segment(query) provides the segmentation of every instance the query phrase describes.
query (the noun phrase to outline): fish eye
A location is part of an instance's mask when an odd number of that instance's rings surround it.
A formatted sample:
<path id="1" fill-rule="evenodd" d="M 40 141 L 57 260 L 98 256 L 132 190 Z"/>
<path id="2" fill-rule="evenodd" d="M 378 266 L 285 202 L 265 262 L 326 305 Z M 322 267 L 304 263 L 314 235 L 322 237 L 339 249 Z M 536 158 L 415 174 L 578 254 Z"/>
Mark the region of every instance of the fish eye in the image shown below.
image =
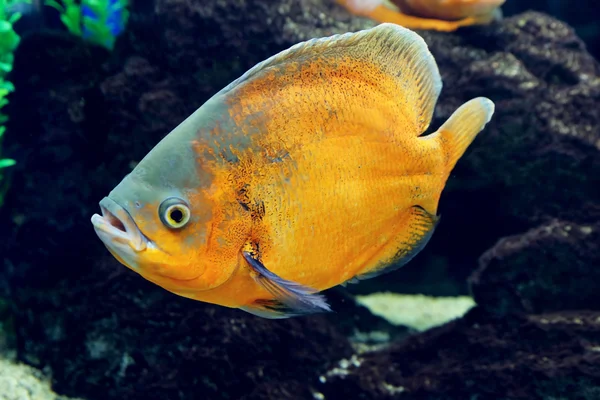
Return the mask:
<path id="1" fill-rule="evenodd" d="M 191 213 L 189 207 L 182 199 L 176 198 L 168 198 L 162 202 L 159 208 L 159 216 L 163 224 L 169 228 L 178 229 L 182 228 L 189 222 Z"/>

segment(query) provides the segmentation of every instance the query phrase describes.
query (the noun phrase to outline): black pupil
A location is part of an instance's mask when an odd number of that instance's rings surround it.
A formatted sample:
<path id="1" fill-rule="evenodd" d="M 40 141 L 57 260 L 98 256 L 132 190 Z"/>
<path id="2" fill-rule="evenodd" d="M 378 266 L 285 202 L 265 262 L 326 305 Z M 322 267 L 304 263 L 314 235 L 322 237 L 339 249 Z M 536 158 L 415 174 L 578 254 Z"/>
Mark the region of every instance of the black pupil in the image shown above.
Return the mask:
<path id="1" fill-rule="evenodd" d="M 183 221 L 184 217 L 184 216 L 183 212 L 179 209 L 174 209 L 170 211 L 170 218 L 177 223 L 181 223 Z"/>

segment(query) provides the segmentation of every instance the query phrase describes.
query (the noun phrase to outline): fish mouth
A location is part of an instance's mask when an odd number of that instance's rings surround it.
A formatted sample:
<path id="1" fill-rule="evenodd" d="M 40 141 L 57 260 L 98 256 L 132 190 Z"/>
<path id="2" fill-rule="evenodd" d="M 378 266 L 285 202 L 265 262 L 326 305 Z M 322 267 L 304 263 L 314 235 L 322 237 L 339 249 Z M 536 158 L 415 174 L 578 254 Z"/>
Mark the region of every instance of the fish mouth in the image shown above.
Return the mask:
<path id="1" fill-rule="evenodd" d="M 91 219 L 91 221 L 97 234 L 104 243 L 108 245 L 111 243 L 119 247 L 126 245 L 136 252 L 142 252 L 147 248 L 148 242 L 127 210 L 109 197 L 104 197 L 99 204 L 101 209 L 102 215 L 94 214 Z"/>

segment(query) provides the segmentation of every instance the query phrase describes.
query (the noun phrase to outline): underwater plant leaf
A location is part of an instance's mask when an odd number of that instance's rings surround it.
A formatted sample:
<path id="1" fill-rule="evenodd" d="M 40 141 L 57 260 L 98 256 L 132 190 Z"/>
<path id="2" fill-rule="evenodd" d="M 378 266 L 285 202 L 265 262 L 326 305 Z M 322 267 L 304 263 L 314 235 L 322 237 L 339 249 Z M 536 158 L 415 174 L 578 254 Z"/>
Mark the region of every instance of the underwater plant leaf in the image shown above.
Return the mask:
<path id="1" fill-rule="evenodd" d="M 4 73 L 8 73 L 12 71 L 12 64 L 3 62 L 0 62 L 0 71 Z"/>
<path id="2" fill-rule="evenodd" d="M 58 12 L 63 13 L 66 11 L 64 6 L 56 1 L 52 0 L 45 0 L 44 4 L 47 6 L 49 6 L 57 10 Z"/>
<path id="3" fill-rule="evenodd" d="M 126 2 L 119 1 L 115 2 L 109 6 L 109 14 L 120 12 L 126 9 L 127 5 L 127 2 Z"/>
<path id="4" fill-rule="evenodd" d="M 4 75 L 9 73 L 13 70 L 14 57 L 13 53 L 19 44 L 21 39 L 13 28 L 13 24 L 17 22 L 23 15 L 19 12 L 7 12 L 8 7 L 20 3 L 30 3 L 30 0 L 0 0 L 0 97 L 0 109 L 10 103 L 6 97 L 10 92 L 14 91 L 14 86 L 11 82 L 4 80 Z M 0 186 L 0 208 L 4 201 L 4 195 L 8 189 L 8 181 L 0 172 L 0 182 L 3 182 Z M 9 118 L 4 114 L 0 114 L 0 140 L 4 135 L 7 129 L 3 124 L 7 122 Z M 16 161 L 8 158 L 0 159 L 0 170 L 15 165 Z"/>
<path id="5" fill-rule="evenodd" d="M 9 17 L 8 22 L 12 25 L 13 25 L 22 17 L 22 13 L 18 12 L 16 12 Z"/>
<path id="6" fill-rule="evenodd" d="M 12 159 L 0 159 L 0 169 L 7 168 L 15 165 L 16 163 L 16 161 Z"/>
<path id="7" fill-rule="evenodd" d="M 109 27 L 105 24 L 90 17 L 84 16 L 84 27 L 88 32 L 87 38 L 92 42 L 101 45 L 105 46 L 110 49 L 114 43 L 114 37 L 111 33 Z"/>
<path id="8" fill-rule="evenodd" d="M 9 21 L 3 20 L 1 20 L 0 23 L 0 34 L 2 34 L 13 30 L 12 25 Z"/>
<path id="9" fill-rule="evenodd" d="M 20 41 L 20 37 L 14 30 L 11 23 L 7 21 L 0 21 L 0 53 L 3 57 L 7 56 L 15 50 L 18 45 Z"/>
<path id="10" fill-rule="evenodd" d="M 104 24 L 94 18 L 87 16 L 83 16 L 84 25 L 89 31 L 98 35 L 107 33 L 109 31 L 108 30 Z"/>
<path id="11" fill-rule="evenodd" d="M 77 36 L 81 36 L 81 29 L 80 25 L 81 21 L 80 15 L 81 13 L 80 6 L 76 4 L 74 0 L 63 0 L 62 4 L 55 0 L 45 0 L 44 4 L 57 10 L 60 14 L 60 19 L 70 33 Z"/>
<path id="12" fill-rule="evenodd" d="M 15 90 L 14 86 L 10 81 L 6 81 L 1 78 L 0 79 L 0 97 L 4 96 L 11 92 Z"/>
<path id="13" fill-rule="evenodd" d="M 82 37 L 88 41 L 112 49 L 115 41 L 115 37 L 123 31 L 130 15 L 126 8 L 129 4 L 129 0 L 82 0 L 80 5 L 73 0 L 63 0 L 59 4 L 58 0 L 45 0 L 44 4 L 54 8 L 61 13 L 60 19 L 70 32 L 72 34 Z"/>
<path id="14" fill-rule="evenodd" d="M 67 14 L 60 15 L 60 19 L 67 28 L 69 32 L 75 35 L 80 36 L 82 35 L 80 26 L 80 22 L 79 17 L 74 18 L 72 12 L 71 15 Z"/>
<path id="15" fill-rule="evenodd" d="M 107 1 L 89 0 L 82 2 L 82 8 L 88 8 L 94 15 L 94 17 L 100 20 L 106 20 L 109 13 L 110 6 Z M 89 15 L 89 14 L 86 11 L 84 11 L 84 15 Z"/>
<path id="16" fill-rule="evenodd" d="M 1 61 L 9 64 L 13 64 L 14 62 L 14 56 L 12 52 L 12 50 L 10 53 L 4 54 L 0 57 Z"/>
<path id="17" fill-rule="evenodd" d="M 129 19 L 130 14 L 128 10 L 124 9 L 121 12 L 121 18 L 120 22 L 121 24 L 121 28 L 124 28 L 126 25 Z"/>

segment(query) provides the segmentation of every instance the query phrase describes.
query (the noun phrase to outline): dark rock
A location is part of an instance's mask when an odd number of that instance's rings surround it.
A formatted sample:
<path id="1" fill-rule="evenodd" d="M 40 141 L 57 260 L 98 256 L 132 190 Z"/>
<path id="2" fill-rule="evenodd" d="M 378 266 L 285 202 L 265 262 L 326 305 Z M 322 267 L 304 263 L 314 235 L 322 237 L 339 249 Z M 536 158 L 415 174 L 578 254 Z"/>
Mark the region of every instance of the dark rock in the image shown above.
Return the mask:
<path id="1" fill-rule="evenodd" d="M 513 316 L 502 319 L 491 318 L 478 309 L 474 309 L 462 319 L 413 337 L 382 351 L 358 355 L 348 367 L 330 371 L 325 374 L 325 383 L 317 389 L 328 398 L 375 399 L 426 399 L 430 400 L 473 399 L 489 400 L 494 399 L 549 399 L 592 400 L 600 397 L 600 354 L 598 348 L 600 333 L 600 312 L 568 312 L 523 316 Z"/>
<path id="2" fill-rule="evenodd" d="M 471 278 L 472 291 L 477 303 L 489 310 L 500 315 L 523 312 L 532 313 L 553 312 L 561 310 L 592 309 L 600 310 L 600 294 L 597 284 L 600 280 L 600 227 L 600 223 L 582 225 L 568 222 L 555 220 L 523 234 L 504 238 L 482 256 L 480 260 L 481 267 Z"/>
<path id="3" fill-rule="evenodd" d="M 50 367 L 57 391 L 90 399 L 307 399 L 320 390 L 330 398 L 388 398 L 383 384 L 406 387 L 407 393 L 459 400 L 494 389 L 509 396 L 571 390 L 572 398 L 583 398 L 584 383 L 594 374 L 586 360 L 596 361 L 591 333 L 598 331 L 589 318 L 579 331 L 569 323 L 547 326 L 531 315 L 495 320 L 481 313 L 378 353 L 361 355 L 366 361 L 345 380 L 330 380 L 320 386 L 318 378 L 355 352 L 348 338 L 355 329 L 391 330 L 387 325 L 351 305 L 336 314 L 270 322 L 243 313 L 179 298 L 149 283 L 117 263 L 96 238 L 88 218 L 99 209 L 97 203 L 166 134 L 218 90 L 254 64 L 300 40 L 370 27 L 374 23 L 350 16 L 330 1 L 188 0 L 157 0 L 153 9 L 148 2 L 136 2 L 128 32 L 119 40 L 112 54 L 63 35 L 40 33 L 24 37 L 16 56 L 13 81 L 17 87 L 7 111 L 11 116 L 5 143 L 6 156 L 17 157 L 13 185 L 0 212 L 0 251 L 2 255 L 1 294 L 10 297 L 20 359 L 40 367 Z M 401 271 L 356 287 L 378 289 L 401 286 L 413 291 L 421 276 L 431 282 L 431 259 L 441 260 L 440 275 L 449 273 L 452 289 L 476 268 L 478 257 L 504 236 L 517 234 L 557 219 L 578 226 L 597 226 L 599 163 L 600 83 L 598 66 L 569 27 L 541 14 L 529 13 L 486 27 L 466 29 L 454 34 L 422 32 L 439 64 L 445 85 L 432 127 L 436 127 L 460 105 L 474 96 L 487 96 L 496 102 L 496 116 L 456 168 L 441 202 L 442 222 L 427 250 Z M 477 284 L 488 292 L 496 290 L 498 280 L 535 285 L 540 274 L 530 269 L 536 262 L 586 249 L 577 267 L 582 275 L 592 269 L 593 234 L 578 240 L 543 239 L 509 254 L 517 260 L 503 266 L 507 270 L 529 269 L 528 275 L 501 275 L 497 256 L 491 257 Z M 561 298 L 547 308 L 530 299 L 531 307 L 510 299 L 510 306 L 498 305 L 501 299 L 474 286 L 483 308 L 542 311 L 580 304 L 571 290 L 551 291 L 544 282 L 526 299 L 559 293 Z M 544 355 L 555 365 L 537 367 Z M 561 261 L 555 271 L 567 271 L 568 261 Z M 560 242 L 559 250 L 539 246 Z M 581 378 L 566 378 L 579 370 Z M 519 262 L 519 253 L 532 261 Z"/>
<path id="4" fill-rule="evenodd" d="M 43 306 L 21 310 L 17 319 L 22 335 L 28 332 L 27 337 L 21 336 L 20 356 L 28 363 L 39 366 L 51 363 L 56 391 L 92 399 L 185 399 L 200 392 L 205 399 L 236 398 L 251 394 L 256 398 L 270 398 L 265 394 L 283 392 L 288 387 L 302 388 L 293 398 L 309 398 L 315 374 L 335 360 L 352 352 L 345 336 L 323 316 L 281 322 L 254 318 L 236 310 L 223 309 L 167 295 L 162 290 L 111 264 L 98 271 L 97 279 L 104 275 L 103 281 L 94 282 L 91 278 L 79 281 L 77 287 L 60 286 L 53 293 L 43 292 L 31 296 L 27 303 L 37 302 Z"/>
<path id="5" fill-rule="evenodd" d="M 519 14 L 523 12 L 533 10 L 546 13 L 565 22 L 574 27 L 578 35 L 585 40 L 588 49 L 596 58 L 600 58 L 600 30 L 597 26 L 598 12 L 596 0 L 581 0 L 577 3 L 577 7 L 572 6 L 573 3 L 553 0 L 530 0 L 526 1 L 508 1 L 503 5 L 502 11 L 505 16 Z"/>

